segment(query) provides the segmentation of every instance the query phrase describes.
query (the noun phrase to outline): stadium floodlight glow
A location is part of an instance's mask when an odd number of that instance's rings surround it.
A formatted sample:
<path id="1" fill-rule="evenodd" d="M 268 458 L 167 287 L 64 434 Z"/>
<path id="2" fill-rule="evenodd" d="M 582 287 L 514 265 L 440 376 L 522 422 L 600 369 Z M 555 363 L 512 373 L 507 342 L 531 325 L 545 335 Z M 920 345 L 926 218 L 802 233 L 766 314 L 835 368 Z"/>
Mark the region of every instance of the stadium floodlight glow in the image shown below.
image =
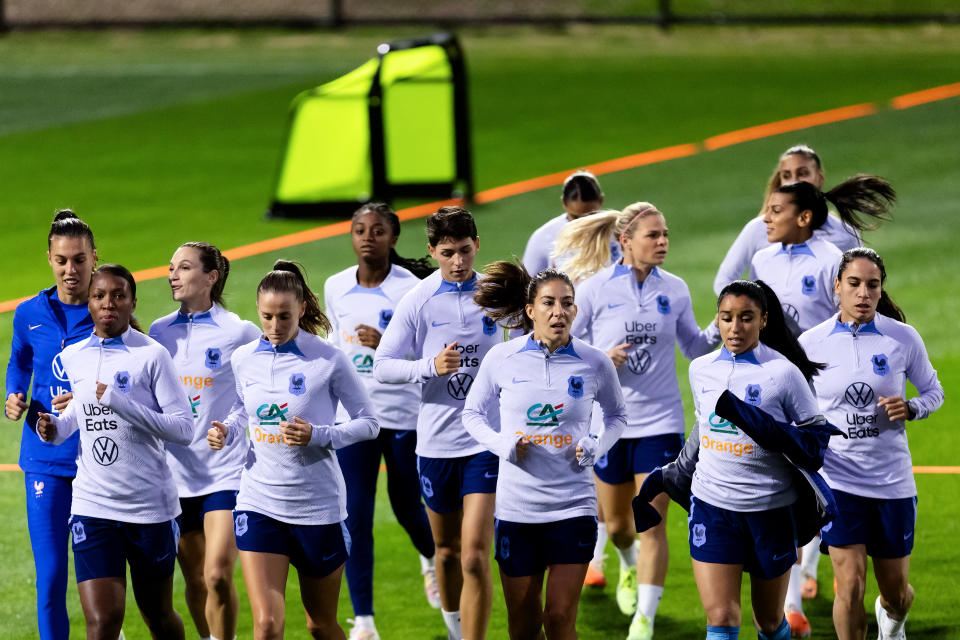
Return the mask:
<path id="1" fill-rule="evenodd" d="M 465 66 L 462 51 L 455 36 L 443 32 L 426 38 L 379 44 L 377 57 L 339 78 L 296 96 L 291 105 L 290 119 L 268 215 L 272 217 L 306 217 L 328 215 L 349 215 L 363 203 L 374 201 L 392 202 L 396 197 L 473 198 L 473 182 Z"/>

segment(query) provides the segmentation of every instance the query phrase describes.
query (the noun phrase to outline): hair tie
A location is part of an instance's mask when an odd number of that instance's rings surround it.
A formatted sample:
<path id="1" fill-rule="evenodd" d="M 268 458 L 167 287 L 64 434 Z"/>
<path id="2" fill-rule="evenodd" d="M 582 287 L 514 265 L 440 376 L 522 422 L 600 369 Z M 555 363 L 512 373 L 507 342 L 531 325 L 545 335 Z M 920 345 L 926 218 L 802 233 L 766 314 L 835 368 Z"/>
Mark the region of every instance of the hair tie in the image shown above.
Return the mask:
<path id="1" fill-rule="evenodd" d="M 650 205 L 637 213 L 624 228 L 620 235 L 620 244 L 623 245 L 624 243 L 624 238 L 626 233 L 636 220 L 644 214 L 650 211 L 657 211 L 656 206 Z"/>

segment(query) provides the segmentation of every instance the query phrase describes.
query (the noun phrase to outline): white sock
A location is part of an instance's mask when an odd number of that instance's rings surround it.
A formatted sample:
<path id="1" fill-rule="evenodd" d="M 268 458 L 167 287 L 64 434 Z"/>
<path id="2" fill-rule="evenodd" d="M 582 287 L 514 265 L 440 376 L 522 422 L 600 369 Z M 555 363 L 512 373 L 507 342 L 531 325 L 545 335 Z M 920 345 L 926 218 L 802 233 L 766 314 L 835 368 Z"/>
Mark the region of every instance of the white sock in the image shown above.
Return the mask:
<path id="1" fill-rule="evenodd" d="M 355 617 L 353 623 L 355 627 L 367 629 L 374 630 L 376 629 L 373 615 L 360 615 Z"/>
<path id="2" fill-rule="evenodd" d="M 652 622 L 655 616 L 664 591 L 665 587 L 647 584 L 640 584 L 638 587 L 638 600 L 637 615 L 641 615 L 647 618 Z"/>
<path id="3" fill-rule="evenodd" d="M 598 534 L 593 556 L 593 562 L 598 565 L 602 565 L 604 555 L 604 551 L 608 540 L 608 536 L 606 526 L 604 522 L 600 522 L 598 525 Z"/>
<path id="4" fill-rule="evenodd" d="M 421 574 L 426 573 L 429 569 L 434 568 L 434 558 L 427 558 L 419 554 L 420 563 L 421 567 Z"/>
<path id="5" fill-rule="evenodd" d="M 620 549 L 619 547 L 615 547 L 620 560 L 621 569 L 628 568 L 634 568 L 637 564 L 637 549 L 636 544 L 632 544 L 626 549 Z"/>
<path id="6" fill-rule="evenodd" d="M 802 571 L 800 565 L 795 564 L 791 566 L 787 592 L 785 602 L 785 610 L 793 610 L 802 613 L 802 596 L 801 592 L 802 584 Z"/>
<path id="7" fill-rule="evenodd" d="M 890 617 L 887 611 L 882 605 L 879 606 L 880 616 L 878 622 L 882 635 L 882 637 L 896 637 L 902 630 L 906 620 L 906 616 L 901 620 L 896 620 Z"/>
<path id="8" fill-rule="evenodd" d="M 449 640 L 462 640 L 462 635 L 459 611 L 452 611 L 452 612 L 441 609 L 442 616 L 447 629 Z"/>
<path id="9" fill-rule="evenodd" d="M 816 579 L 818 575 L 818 565 L 820 557 L 820 540 L 819 536 L 815 536 L 809 543 L 802 548 L 802 556 L 801 565 L 803 574 Z"/>

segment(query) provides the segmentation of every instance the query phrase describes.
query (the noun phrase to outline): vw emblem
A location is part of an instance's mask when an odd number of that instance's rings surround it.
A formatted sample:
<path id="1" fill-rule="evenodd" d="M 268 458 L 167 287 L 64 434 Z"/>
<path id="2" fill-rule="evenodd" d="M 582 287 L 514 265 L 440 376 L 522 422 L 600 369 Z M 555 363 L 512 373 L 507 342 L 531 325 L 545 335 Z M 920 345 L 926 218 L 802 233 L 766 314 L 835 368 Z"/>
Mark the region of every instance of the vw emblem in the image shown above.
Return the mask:
<path id="1" fill-rule="evenodd" d="M 61 353 L 56 355 L 51 364 L 53 374 L 57 380 L 64 382 L 68 382 L 68 377 L 65 371 L 61 358 Z"/>
<path id="2" fill-rule="evenodd" d="M 782 306 L 783 313 L 788 317 L 792 319 L 794 322 L 799 323 L 799 312 L 797 308 L 790 304 L 784 303 Z"/>
<path id="3" fill-rule="evenodd" d="M 119 449 L 116 443 L 110 437 L 102 436 L 95 440 L 93 447 L 93 456 L 97 463 L 103 466 L 108 466 L 112 464 L 118 459 Z"/>
<path id="4" fill-rule="evenodd" d="M 649 367 L 651 360 L 650 353 L 646 350 L 641 348 L 629 354 L 627 363 L 631 371 L 636 374 L 643 374 Z"/>
<path id="5" fill-rule="evenodd" d="M 447 390 L 450 396 L 458 400 L 465 400 L 473 381 L 473 377 L 467 373 L 454 373 L 447 382 Z"/>
<path id="6" fill-rule="evenodd" d="M 873 389 L 867 383 L 861 382 L 856 382 L 849 385 L 845 392 L 845 398 L 848 403 L 858 409 L 863 409 L 872 403 L 875 397 Z"/>

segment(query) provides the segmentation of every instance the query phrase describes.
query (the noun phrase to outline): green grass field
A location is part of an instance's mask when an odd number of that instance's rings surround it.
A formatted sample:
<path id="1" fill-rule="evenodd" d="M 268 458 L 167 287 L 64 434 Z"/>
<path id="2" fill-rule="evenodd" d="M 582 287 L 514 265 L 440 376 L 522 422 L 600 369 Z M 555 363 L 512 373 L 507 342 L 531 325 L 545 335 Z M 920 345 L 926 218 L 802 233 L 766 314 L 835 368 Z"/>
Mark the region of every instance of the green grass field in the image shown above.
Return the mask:
<path id="1" fill-rule="evenodd" d="M 11 34 L 0 39 L 0 209 L 8 250 L 0 254 L 0 267 L 14 276 L 0 280 L 0 301 L 31 294 L 51 280 L 42 245 L 54 208 L 70 205 L 92 224 L 103 260 L 122 262 L 133 270 L 163 265 L 180 242 L 202 238 L 227 248 L 319 224 L 263 220 L 290 98 L 298 91 L 340 75 L 370 57 L 376 43 L 413 32 L 364 30 L 343 34 L 267 32 L 136 32 Z M 867 101 L 885 105 L 894 96 L 960 80 L 960 29 L 935 27 L 852 29 L 638 29 L 573 27 L 559 30 L 489 29 L 462 34 L 470 71 L 477 182 L 480 189 L 784 118 Z M 888 261 L 888 288 L 923 337 L 949 398 L 941 412 L 909 429 L 915 465 L 956 465 L 960 436 L 952 427 L 960 417 L 949 396 L 960 380 L 960 343 L 951 326 L 960 309 L 955 240 L 960 232 L 953 205 L 960 197 L 956 141 L 960 132 L 960 98 L 898 111 L 883 109 L 878 114 L 600 177 L 611 207 L 649 199 L 666 213 L 673 243 L 666 267 L 689 282 L 700 322 L 712 316 L 711 278 L 728 244 L 757 207 L 764 182 L 780 151 L 800 141 L 814 146 L 824 158 L 829 185 L 860 170 L 889 178 L 901 195 L 893 222 L 865 237 Z M 911 574 L 918 597 L 908 625 L 911 637 L 960 638 L 952 628 L 953 574 L 959 568 L 960 476 L 921 475 L 918 533 Z M 443 638 L 441 618 L 423 600 L 415 552 L 393 519 L 384 495 L 377 506 L 377 623 L 383 638 Z M 0 472 L 0 508 L 5 515 L 0 551 L 5 558 L 0 600 L 4 611 L 1 638 L 35 638 L 32 560 L 26 531 L 22 473 Z M 521 253 L 530 231 L 560 210 L 556 187 L 474 207 L 483 240 L 480 263 Z M 232 309 L 253 320 L 255 284 L 278 256 L 300 259 L 318 290 L 326 276 L 354 262 L 347 238 L 339 237 L 234 262 L 226 297 Z M 674 507 L 669 524 L 672 567 L 657 622 L 658 638 L 700 638 L 705 622 L 691 574 L 682 511 Z M 628 621 L 618 614 L 610 588 L 584 594 L 579 619 L 581 638 L 625 637 Z M 831 570 L 821 563 L 821 596 L 808 607 L 816 638 L 834 637 L 830 623 Z M 140 284 L 138 317 L 147 323 L 172 308 L 164 280 Z M 398 250 L 406 256 L 424 253 L 423 222 L 406 222 Z M 3 420 L 0 462 L 16 462 L 21 426 Z M 288 592 L 288 636 L 306 637 L 295 588 Z M 505 611 L 499 591 L 495 597 L 490 638 L 506 638 Z M 149 637 L 130 597 L 125 635 L 132 640 Z M 82 616 L 73 581 L 67 593 L 74 637 L 82 637 Z M 251 636 L 251 620 L 238 569 L 242 605 L 238 638 Z M 8 352 L 12 314 L 0 314 L 0 351 Z M 744 599 L 744 637 L 751 637 L 748 598 Z M 351 613 L 344 585 L 339 618 Z M 177 607 L 187 619 L 179 577 Z M 616 577 L 616 562 L 610 559 L 607 576 Z M 868 580 L 867 603 L 877 592 Z"/>

